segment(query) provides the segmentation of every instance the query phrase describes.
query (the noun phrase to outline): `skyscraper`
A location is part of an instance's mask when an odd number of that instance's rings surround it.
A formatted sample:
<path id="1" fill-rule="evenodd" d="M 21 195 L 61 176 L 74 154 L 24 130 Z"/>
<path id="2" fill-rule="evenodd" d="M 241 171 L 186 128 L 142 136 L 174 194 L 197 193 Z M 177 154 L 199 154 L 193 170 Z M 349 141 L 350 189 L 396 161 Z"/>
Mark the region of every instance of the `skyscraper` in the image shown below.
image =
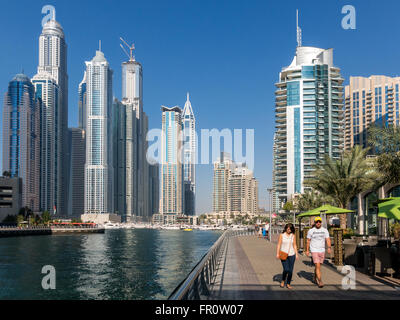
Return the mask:
<path id="1" fill-rule="evenodd" d="M 118 212 L 123 216 L 123 220 L 129 221 L 136 217 L 142 220 L 149 220 L 152 214 L 149 204 L 149 166 L 146 159 L 147 145 L 146 139 L 148 128 L 148 120 L 147 116 L 143 110 L 143 69 L 141 65 L 135 58 L 133 54 L 134 46 L 129 46 L 130 51 L 129 60 L 122 64 L 122 102 L 115 101 L 114 111 L 118 114 L 115 125 L 117 136 L 117 140 L 114 146 L 119 150 L 114 153 L 117 157 L 116 162 L 118 169 L 116 176 L 118 183 Z"/>
<path id="2" fill-rule="evenodd" d="M 276 113 L 276 125 L 274 165 L 275 170 L 274 179 L 275 191 L 281 200 L 285 201 L 295 195 L 305 192 L 304 180 L 313 176 L 315 170 L 313 166 L 326 155 L 335 159 L 339 158 L 342 149 L 343 137 L 341 131 L 341 124 L 343 113 L 343 80 L 340 74 L 340 69 L 333 65 L 333 48 L 328 50 L 312 47 L 301 46 L 300 40 L 296 54 L 290 66 L 283 68 L 277 85 L 275 109 Z"/>
<path id="3" fill-rule="evenodd" d="M 232 161 L 229 154 L 222 152 L 220 157 L 214 164 L 213 195 L 213 212 L 217 214 L 252 215 L 258 215 L 258 182 L 254 177 L 252 171 L 247 168 L 245 164 L 237 164 Z"/>
<path id="4" fill-rule="evenodd" d="M 230 202 L 228 197 L 229 191 L 229 179 L 234 168 L 234 166 L 229 154 L 222 152 L 220 157 L 214 164 L 213 192 L 213 210 L 215 213 L 226 212 L 230 212 Z"/>
<path id="5" fill-rule="evenodd" d="M 162 123 L 161 158 L 161 186 L 160 209 L 160 213 L 164 215 L 182 215 L 184 212 L 184 196 L 183 181 L 184 183 L 182 155 L 183 137 L 182 110 L 178 107 L 169 108 L 162 106 Z"/>
<path id="6" fill-rule="evenodd" d="M 196 181 L 195 169 L 196 167 L 196 125 L 195 118 L 189 96 L 188 92 L 186 103 L 183 112 L 182 116 L 184 137 L 184 154 L 183 158 L 184 172 L 184 184 L 185 204 L 184 213 L 189 216 L 195 215 L 195 203 Z"/>
<path id="7" fill-rule="evenodd" d="M 114 188 L 113 183 L 114 178 L 113 165 L 113 153 L 112 143 L 113 139 L 112 124 L 112 80 L 113 72 L 104 56 L 103 52 L 97 51 L 95 56 L 91 61 L 86 62 L 87 88 L 87 114 L 86 137 L 86 154 L 85 177 L 85 213 L 90 214 L 100 214 L 113 213 Z"/>
<path id="8" fill-rule="evenodd" d="M 59 203 L 61 196 L 60 192 L 61 184 L 61 160 L 62 156 L 61 151 L 61 129 L 59 113 L 60 100 L 60 90 L 55 80 L 49 73 L 41 72 L 33 77 L 32 82 L 35 88 L 35 94 L 40 103 L 40 159 L 40 210 L 47 211 L 52 213 L 60 208 Z"/>
<path id="9" fill-rule="evenodd" d="M 399 111 L 400 95 L 399 89 L 400 81 L 400 77 L 393 78 L 385 76 L 375 76 L 366 77 L 350 77 L 350 83 L 345 89 L 345 149 L 349 150 L 356 145 L 360 145 L 364 147 L 368 147 L 368 141 L 367 130 L 371 125 L 384 126 L 393 125 L 398 127 L 400 119 Z"/>
<path id="10" fill-rule="evenodd" d="M 80 128 L 71 128 L 70 131 L 71 136 L 70 153 L 70 173 L 71 171 L 70 180 L 70 198 L 71 202 L 70 214 L 75 217 L 79 217 L 83 214 L 85 209 L 84 205 L 85 183 L 84 185 L 85 167 L 85 155 L 86 151 L 85 138 L 85 131 Z"/>
<path id="11" fill-rule="evenodd" d="M 78 119 L 79 117 L 78 123 L 78 127 L 84 130 L 86 130 L 87 111 L 86 112 L 87 105 L 86 107 L 87 101 L 87 94 L 86 75 L 86 71 L 85 71 L 83 79 L 79 85 L 78 92 Z"/>
<path id="12" fill-rule="evenodd" d="M 127 216 L 127 210 L 128 200 L 126 190 L 127 185 L 126 182 L 129 177 L 130 172 L 127 171 L 126 164 L 127 149 L 126 138 L 126 106 L 121 103 L 118 99 L 114 98 L 113 107 L 113 134 L 114 138 L 112 148 L 113 148 L 114 164 L 114 200 L 115 212 L 119 214 L 124 222 L 128 221 L 132 218 Z M 135 115 L 132 116 L 136 119 Z"/>
<path id="13" fill-rule="evenodd" d="M 149 198 L 148 202 L 149 204 L 149 210 L 151 214 L 151 216 L 154 214 L 158 214 L 159 212 L 159 200 L 160 200 L 159 196 L 160 192 L 159 175 L 159 165 L 156 163 L 149 165 L 149 194 L 148 192 Z"/>
<path id="14" fill-rule="evenodd" d="M 247 167 L 242 165 L 243 166 L 237 166 L 232 172 L 229 178 L 228 183 L 228 191 L 229 211 L 234 214 L 249 215 L 253 215 L 253 216 L 258 214 L 258 182 L 254 177 L 252 172 Z"/>
<path id="15" fill-rule="evenodd" d="M 29 78 L 23 74 L 18 74 L 10 82 L 4 99 L 3 118 L 3 170 L 9 172 L 12 177 L 22 177 L 22 206 L 27 207 L 37 212 L 40 208 L 40 146 L 40 105 L 35 96 L 34 87 Z"/>
<path id="16" fill-rule="evenodd" d="M 41 169 L 42 177 L 41 184 L 48 184 L 40 188 L 45 191 L 42 198 L 41 203 L 43 205 L 41 209 L 51 211 L 56 208 L 59 214 L 67 213 L 68 189 L 69 174 L 68 171 L 69 165 L 65 163 L 66 159 L 65 155 L 68 151 L 67 139 L 68 133 L 68 86 L 67 63 L 67 47 L 63 30 L 60 24 L 54 20 L 50 20 L 44 26 L 39 39 L 39 62 L 37 75 L 33 78 L 39 82 L 44 81 L 53 81 L 57 88 L 57 90 L 50 88 L 57 96 L 52 100 L 43 101 L 44 105 L 42 107 L 46 114 L 43 120 L 47 121 L 44 137 L 42 133 L 42 139 L 47 142 L 47 146 L 42 149 L 42 160 L 48 162 Z M 39 95 L 48 95 L 41 90 L 43 87 L 34 85 L 40 91 Z M 52 127 L 49 126 L 51 122 Z"/>

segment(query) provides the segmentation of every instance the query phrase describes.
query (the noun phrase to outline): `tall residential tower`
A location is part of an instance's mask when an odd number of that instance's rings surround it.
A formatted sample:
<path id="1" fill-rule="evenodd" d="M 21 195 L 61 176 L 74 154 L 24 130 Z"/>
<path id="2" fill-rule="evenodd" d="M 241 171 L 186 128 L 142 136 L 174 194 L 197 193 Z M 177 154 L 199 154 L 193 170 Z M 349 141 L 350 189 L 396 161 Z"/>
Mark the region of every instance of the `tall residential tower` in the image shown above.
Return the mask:
<path id="1" fill-rule="evenodd" d="M 69 174 L 68 169 L 70 164 L 66 163 L 68 149 L 68 86 L 67 63 L 67 46 L 65 40 L 64 32 L 60 24 L 54 20 L 49 20 L 44 26 L 39 39 L 39 62 L 37 74 L 32 81 L 34 83 L 38 97 L 42 96 L 42 128 L 44 128 L 42 135 L 42 143 L 41 194 L 41 209 L 53 212 L 54 208 L 59 214 L 67 214 Z M 51 91 L 53 93 L 46 93 L 43 89 Z M 54 97 L 51 97 L 54 92 Z"/>
<path id="2" fill-rule="evenodd" d="M 162 107 L 162 130 L 161 153 L 161 184 L 160 207 L 160 213 L 163 215 L 184 215 L 184 189 L 183 185 L 184 181 L 183 172 L 182 154 L 183 138 L 182 111 L 179 107 L 168 108 L 166 107 Z"/>
<path id="3" fill-rule="evenodd" d="M 28 77 L 22 74 L 17 74 L 9 84 L 7 92 L 4 99 L 3 118 L 3 171 L 8 171 L 12 177 L 22 177 L 22 206 L 31 208 L 34 212 L 39 211 L 40 177 L 40 105 L 35 96 L 34 87 Z"/>
<path id="4" fill-rule="evenodd" d="M 350 77 L 350 83 L 345 89 L 345 149 L 349 150 L 356 145 L 360 145 L 364 147 L 368 147 L 368 138 L 367 134 L 368 128 L 372 125 L 380 126 L 399 125 L 400 117 L 399 113 L 400 95 L 399 87 L 400 85 L 400 77 L 393 78 L 385 76 L 379 76 L 375 75 L 368 78 L 362 77 Z"/>
<path id="5" fill-rule="evenodd" d="M 85 213 L 90 214 L 105 214 L 114 212 L 114 190 L 113 181 L 114 176 L 112 138 L 113 140 L 112 123 L 112 82 L 113 72 L 104 56 L 103 52 L 97 51 L 95 56 L 91 61 L 86 62 L 87 90 L 87 111 L 86 134 L 86 154 L 85 177 Z"/>
<path id="6" fill-rule="evenodd" d="M 196 165 L 196 143 L 197 145 L 196 136 L 196 122 L 191 103 L 189 97 L 189 92 L 185 106 L 183 110 L 182 119 L 183 123 L 184 143 L 183 157 L 184 173 L 184 188 L 185 206 L 184 211 L 185 215 L 191 216 L 195 216 L 195 204 L 196 182 L 196 171 L 195 173 Z"/>
<path id="7" fill-rule="evenodd" d="M 276 126 L 274 156 L 274 191 L 282 202 L 288 200 L 295 194 L 300 194 L 305 191 L 304 180 L 313 177 L 315 164 L 327 155 L 335 159 L 339 157 L 342 150 L 343 138 L 341 125 L 343 114 L 343 80 L 340 74 L 340 69 L 333 65 L 333 49 L 324 49 L 302 46 L 300 40 L 296 54 L 290 66 L 283 68 L 277 85 L 275 109 L 276 115 Z"/>

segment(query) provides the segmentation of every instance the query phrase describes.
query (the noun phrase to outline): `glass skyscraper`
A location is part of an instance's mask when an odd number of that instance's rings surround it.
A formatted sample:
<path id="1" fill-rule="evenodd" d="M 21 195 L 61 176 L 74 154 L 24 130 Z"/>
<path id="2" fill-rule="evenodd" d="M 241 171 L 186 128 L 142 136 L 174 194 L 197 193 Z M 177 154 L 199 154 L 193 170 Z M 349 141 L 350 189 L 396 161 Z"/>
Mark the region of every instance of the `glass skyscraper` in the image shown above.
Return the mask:
<path id="1" fill-rule="evenodd" d="M 78 127 L 84 130 L 86 130 L 87 111 L 86 110 L 87 89 L 86 80 L 86 71 L 85 71 L 83 79 L 79 85 L 78 92 Z"/>
<path id="2" fill-rule="evenodd" d="M 183 123 L 184 141 L 184 153 L 183 157 L 184 173 L 184 190 L 185 204 L 184 213 L 189 216 L 195 216 L 195 203 L 196 181 L 196 142 L 196 122 L 191 103 L 188 94 L 186 103 L 184 108 L 182 118 Z"/>
<path id="3" fill-rule="evenodd" d="M 67 47 L 63 29 L 59 23 L 54 20 L 50 20 L 44 26 L 39 39 L 39 61 L 38 70 L 32 81 L 36 89 L 36 95 L 41 99 L 42 103 L 41 109 L 42 113 L 41 123 L 42 129 L 42 143 L 41 152 L 42 156 L 41 179 L 41 210 L 53 212 L 56 209 L 58 213 L 67 214 L 68 208 L 69 172 L 69 164 L 67 163 L 68 143 L 68 86 L 67 63 Z"/>
<path id="4" fill-rule="evenodd" d="M 60 149 L 61 149 L 60 137 L 61 131 L 59 112 L 60 99 L 59 88 L 54 78 L 49 73 L 41 72 L 33 77 L 32 82 L 35 88 L 35 94 L 40 103 L 40 154 L 41 161 L 40 164 L 40 209 L 44 211 L 53 212 L 58 210 L 59 206 L 61 171 L 60 161 L 61 155 Z"/>
<path id="5" fill-rule="evenodd" d="M 9 84 L 7 92 L 4 97 L 3 120 L 3 171 L 8 171 L 12 177 L 22 177 L 22 205 L 28 207 L 34 211 L 39 211 L 40 169 L 40 108 L 39 101 L 36 99 L 34 87 L 29 78 L 23 74 L 17 74 Z"/>
<path id="6" fill-rule="evenodd" d="M 333 65 L 333 48 L 328 50 L 312 47 L 299 46 L 291 65 L 282 70 L 277 85 L 275 109 L 276 115 L 276 128 L 274 148 L 274 198 L 278 197 L 282 201 L 289 199 L 295 194 L 300 194 L 305 192 L 304 180 L 313 176 L 315 170 L 313 166 L 327 155 L 333 158 L 339 158 L 343 145 L 342 123 L 343 115 L 343 80 L 340 74 L 340 69 Z"/>
<path id="7" fill-rule="evenodd" d="M 103 52 L 97 51 L 95 56 L 90 62 L 86 62 L 87 90 L 87 111 L 86 134 L 86 153 L 85 176 L 85 214 L 109 214 L 114 212 L 113 159 L 113 152 L 112 143 L 113 139 L 112 124 L 112 82 L 113 72 L 104 56 Z"/>
<path id="8" fill-rule="evenodd" d="M 184 189 L 183 185 L 184 181 L 183 173 L 182 150 L 183 143 L 182 139 L 183 135 L 182 110 L 178 107 L 169 108 L 165 107 L 162 107 L 162 130 L 161 153 L 161 188 L 160 213 L 164 215 L 184 215 Z"/>

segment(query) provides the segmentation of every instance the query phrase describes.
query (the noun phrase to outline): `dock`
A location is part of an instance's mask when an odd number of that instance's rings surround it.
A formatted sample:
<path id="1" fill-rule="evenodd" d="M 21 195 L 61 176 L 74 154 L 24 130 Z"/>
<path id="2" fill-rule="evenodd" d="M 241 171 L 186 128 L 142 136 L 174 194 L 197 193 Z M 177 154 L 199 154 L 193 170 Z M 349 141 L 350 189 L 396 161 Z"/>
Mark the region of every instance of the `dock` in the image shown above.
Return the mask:
<path id="1" fill-rule="evenodd" d="M 27 236 L 38 236 L 51 235 L 72 234 L 101 234 L 105 233 L 105 228 L 77 228 L 69 227 L 71 228 L 65 227 L 32 227 L 30 228 L 0 228 L 0 238 L 18 237 Z"/>

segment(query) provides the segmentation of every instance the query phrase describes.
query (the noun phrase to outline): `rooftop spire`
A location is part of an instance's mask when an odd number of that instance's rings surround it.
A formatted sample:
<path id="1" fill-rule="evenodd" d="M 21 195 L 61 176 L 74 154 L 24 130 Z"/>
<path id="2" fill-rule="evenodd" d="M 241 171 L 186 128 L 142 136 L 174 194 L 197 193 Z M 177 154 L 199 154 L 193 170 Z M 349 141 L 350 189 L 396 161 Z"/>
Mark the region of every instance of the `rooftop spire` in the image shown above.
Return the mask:
<path id="1" fill-rule="evenodd" d="M 298 47 L 301 47 L 302 45 L 302 31 L 300 27 L 299 26 L 299 12 L 300 11 L 296 10 L 296 18 L 297 34 L 297 43 Z"/>

